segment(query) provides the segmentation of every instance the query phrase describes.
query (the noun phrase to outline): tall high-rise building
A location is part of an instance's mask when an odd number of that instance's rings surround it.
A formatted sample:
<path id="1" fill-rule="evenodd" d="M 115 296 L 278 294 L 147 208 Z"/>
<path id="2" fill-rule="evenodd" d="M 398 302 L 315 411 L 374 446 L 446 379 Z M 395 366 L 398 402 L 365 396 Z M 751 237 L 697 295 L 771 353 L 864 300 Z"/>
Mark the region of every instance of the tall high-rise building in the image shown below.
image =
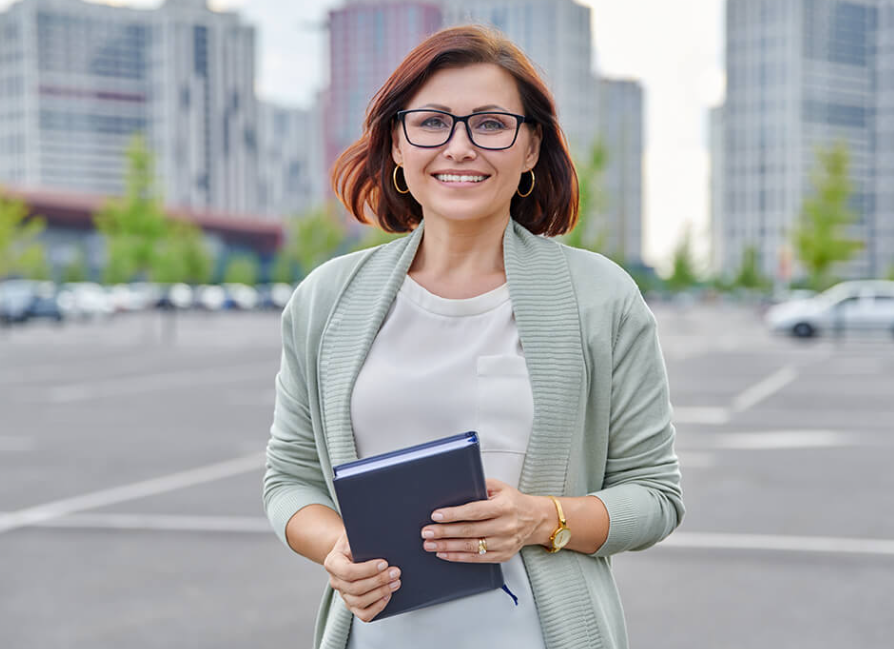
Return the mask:
<path id="1" fill-rule="evenodd" d="M 722 217 L 714 219 L 722 253 L 721 268 L 730 276 L 740 267 L 744 248 L 755 245 L 764 274 L 784 280 L 792 230 L 805 199 L 814 193 L 811 177 L 817 167 L 816 147 L 844 141 L 850 153 L 851 207 L 858 219 L 847 234 L 864 242 L 864 248 L 849 262 L 834 270 L 843 277 L 880 276 L 894 261 L 894 163 L 891 152 L 894 141 L 894 77 L 894 0 L 726 0 L 726 42 L 727 95 L 723 118 Z"/>
<path id="2" fill-rule="evenodd" d="M 325 166 L 328 171 L 340 153 L 360 137 L 368 105 L 373 96 L 407 54 L 427 37 L 439 29 L 442 23 L 441 10 L 435 2 L 350 0 L 347 4 L 329 13 L 330 69 L 330 85 L 325 99 L 324 126 L 326 135 L 325 152 Z"/>
<path id="3" fill-rule="evenodd" d="M 445 25 L 480 23 L 496 27 L 518 45 L 539 68 L 556 100 L 559 119 L 574 154 L 583 157 L 594 142 L 598 127 L 598 83 L 591 69 L 592 51 L 590 8 L 571 0 L 443 0 Z"/>
<path id="4" fill-rule="evenodd" d="M 256 102 L 254 92 L 254 28 L 241 23 L 238 14 L 211 12 L 202 0 L 168 0 L 156 10 L 137 10 L 72 0 L 20 0 L 0 16 L 0 183 L 118 195 L 124 190 L 125 148 L 135 133 L 142 133 L 155 155 L 159 186 L 167 203 L 184 207 L 233 212 L 253 212 L 257 203 L 257 165 Z"/>
<path id="5" fill-rule="evenodd" d="M 319 100 L 310 110 L 288 108 L 265 102 L 259 102 L 259 204 L 258 213 L 278 218 L 299 215 L 318 206 L 325 195 L 325 183 L 322 154 L 323 142 L 321 109 Z"/>
<path id="6" fill-rule="evenodd" d="M 724 239 L 723 234 L 726 230 L 724 219 L 723 201 L 724 191 L 724 155 L 723 144 L 725 107 L 721 105 L 710 109 L 709 114 L 710 189 L 710 207 L 709 205 L 711 236 L 710 270 L 713 275 L 720 275 L 723 271 L 723 263 L 725 256 Z"/>
<path id="7" fill-rule="evenodd" d="M 155 94 L 155 148 L 159 153 L 159 170 L 164 176 L 167 200 L 176 205 L 213 208 L 233 212 L 254 212 L 258 207 L 257 184 L 258 165 L 257 104 L 255 89 L 255 27 L 243 23 L 237 13 L 210 11 L 205 0 L 166 0 L 158 10 L 150 13 L 155 24 L 155 38 L 152 53 L 156 57 Z"/>
<path id="8" fill-rule="evenodd" d="M 602 78 L 600 82 L 600 134 L 606 153 L 606 165 L 603 175 L 604 204 L 601 211 L 605 235 L 605 252 L 628 263 L 642 263 L 642 220 L 644 125 L 644 93 L 639 81 Z"/>

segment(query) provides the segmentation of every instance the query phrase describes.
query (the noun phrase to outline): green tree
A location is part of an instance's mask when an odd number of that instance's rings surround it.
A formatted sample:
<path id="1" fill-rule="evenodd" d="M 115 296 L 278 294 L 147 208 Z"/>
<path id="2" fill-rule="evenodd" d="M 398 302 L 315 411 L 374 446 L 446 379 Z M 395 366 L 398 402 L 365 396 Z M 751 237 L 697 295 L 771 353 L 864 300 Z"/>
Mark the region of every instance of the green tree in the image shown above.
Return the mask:
<path id="1" fill-rule="evenodd" d="M 254 255 L 242 253 L 231 256 L 227 263 L 224 273 L 224 283 L 234 283 L 245 284 L 251 286 L 256 284 L 259 272 L 259 265 L 257 260 Z"/>
<path id="2" fill-rule="evenodd" d="M 603 226 L 598 222 L 605 205 L 605 197 L 602 185 L 602 179 L 607 161 L 607 150 L 601 140 L 597 140 L 591 148 L 585 160 L 574 161 L 579 185 L 579 218 L 574 230 L 560 238 L 567 245 L 598 252 L 605 247 L 606 233 Z"/>
<path id="3" fill-rule="evenodd" d="M 274 257 L 270 274 L 270 279 L 274 282 L 293 283 L 295 280 L 294 263 L 285 248 L 281 248 L 276 253 Z"/>
<path id="4" fill-rule="evenodd" d="M 161 198 L 154 190 L 154 162 L 142 136 L 137 135 L 132 140 L 127 150 L 126 192 L 124 197 L 112 200 L 93 217 L 97 230 L 106 238 L 107 250 L 106 281 L 111 283 L 131 281 L 135 276 L 148 278 L 157 266 L 162 244 L 169 236 L 169 221 L 164 212 Z"/>
<path id="5" fill-rule="evenodd" d="M 817 149 L 817 169 L 812 173 L 813 195 L 805 199 L 799 219 L 793 231 L 793 242 L 796 253 L 809 275 L 809 284 L 816 290 L 823 290 L 836 282 L 830 271 L 835 263 L 848 261 L 862 246 L 862 241 L 846 238 L 844 229 L 856 219 L 847 205 L 852 190 L 848 172 L 849 158 L 847 146 L 840 142 L 830 147 Z"/>
<path id="6" fill-rule="evenodd" d="M 334 204 L 315 208 L 301 216 L 292 219 L 287 227 L 288 237 L 285 253 L 300 266 L 301 276 L 306 276 L 318 265 L 331 258 L 342 244 L 345 237 L 345 230 L 335 214 Z"/>
<path id="7" fill-rule="evenodd" d="M 742 263 L 738 272 L 733 282 L 733 286 L 750 289 L 767 289 L 773 284 L 769 279 L 762 274 L 758 262 L 757 248 L 753 245 L 748 245 L 743 252 Z"/>
<path id="8" fill-rule="evenodd" d="M 0 279 L 16 273 L 38 278 L 34 275 L 48 275 L 44 249 L 38 238 L 46 227 L 45 219 L 36 216 L 28 219 L 28 209 L 23 200 L 6 199 L 0 191 Z"/>
<path id="9" fill-rule="evenodd" d="M 889 267 L 888 273 L 887 275 L 887 279 L 890 280 L 894 281 L 894 263 L 892 263 Z"/>
<path id="10" fill-rule="evenodd" d="M 89 274 L 86 255 L 84 248 L 79 246 L 72 258 L 64 267 L 62 275 L 64 282 L 82 282 L 87 280 Z"/>
<path id="11" fill-rule="evenodd" d="M 673 266 L 671 276 L 666 280 L 666 284 L 670 290 L 675 291 L 683 290 L 692 287 L 698 283 L 698 279 L 696 271 L 691 239 L 691 229 L 687 226 L 681 239 L 674 251 L 673 258 Z"/>
<path id="12" fill-rule="evenodd" d="M 205 284 L 209 282 L 212 274 L 212 258 L 205 245 L 201 229 L 188 222 L 171 220 L 166 238 L 159 242 L 159 250 L 153 262 L 152 279 L 162 283 L 182 282 L 192 284 Z"/>

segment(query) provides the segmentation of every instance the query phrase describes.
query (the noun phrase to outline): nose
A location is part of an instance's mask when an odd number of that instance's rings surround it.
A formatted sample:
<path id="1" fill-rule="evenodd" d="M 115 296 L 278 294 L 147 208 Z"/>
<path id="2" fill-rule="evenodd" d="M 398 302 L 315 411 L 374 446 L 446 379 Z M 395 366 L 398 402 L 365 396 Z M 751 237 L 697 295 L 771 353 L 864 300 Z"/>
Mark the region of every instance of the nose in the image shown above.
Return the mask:
<path id="1" fill-rule="evenodd" d="M 464 123 L 456 122 L 450 137 L 443 152 L 444 155 L 454 160 L 472 159 L 477 157 L 476 147 L 472 143 L 470 139 Z"/>

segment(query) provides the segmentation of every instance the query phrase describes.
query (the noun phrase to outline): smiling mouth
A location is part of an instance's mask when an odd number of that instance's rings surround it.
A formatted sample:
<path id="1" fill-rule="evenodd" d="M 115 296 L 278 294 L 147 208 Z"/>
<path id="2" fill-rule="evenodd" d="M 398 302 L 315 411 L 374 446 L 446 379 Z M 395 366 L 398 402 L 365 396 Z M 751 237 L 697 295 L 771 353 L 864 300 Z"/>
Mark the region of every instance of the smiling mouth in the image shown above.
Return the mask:
<path id="1" fill-rule="evenodd" d="M 432 176 L 444 184 L 470 185 L 479 184 L 491 176 L 485 175 L 470 175 L 448 174 L 436 174 Z"/>

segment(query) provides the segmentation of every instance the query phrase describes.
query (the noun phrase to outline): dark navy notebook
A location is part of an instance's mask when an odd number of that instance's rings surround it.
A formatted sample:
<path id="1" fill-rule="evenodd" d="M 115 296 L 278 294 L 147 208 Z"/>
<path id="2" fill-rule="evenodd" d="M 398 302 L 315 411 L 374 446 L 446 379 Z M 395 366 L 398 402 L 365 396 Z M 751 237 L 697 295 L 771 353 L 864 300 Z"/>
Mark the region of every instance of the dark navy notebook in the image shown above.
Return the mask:
<path id="1" fill-rule="evenodd" d="M 438 508 L 460 506 L 469 502 L 488 499 L 477 433 L 468 432 L 333 467 L 334 486 L 354 561 L 358 563 L 380 558 L 401 569 L 401 586 L 375 620 L 504 586 L 503 572 L 499 563 L 467 563 L 446 561 L 423 549 L 422 528 L 433 523 L 430 514 Z"/>

